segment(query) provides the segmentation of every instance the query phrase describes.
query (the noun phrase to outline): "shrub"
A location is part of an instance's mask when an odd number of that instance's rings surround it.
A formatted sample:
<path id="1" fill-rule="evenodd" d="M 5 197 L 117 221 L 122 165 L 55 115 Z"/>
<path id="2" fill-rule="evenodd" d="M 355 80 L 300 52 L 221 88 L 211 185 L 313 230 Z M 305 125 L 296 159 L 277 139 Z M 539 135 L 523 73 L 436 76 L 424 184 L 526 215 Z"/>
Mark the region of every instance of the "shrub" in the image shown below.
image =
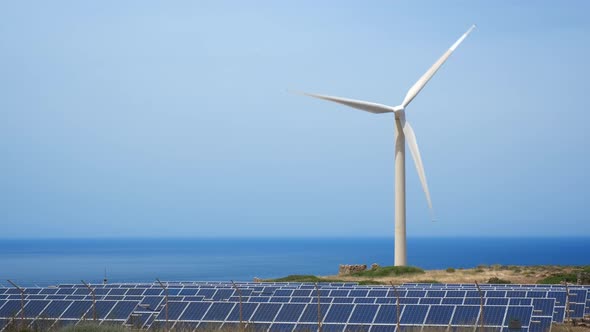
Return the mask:
<path id="1" fill-rule="evenodd" d="M 119 325 L 113 325 L 107 324 L 103 325 L 99 325 L 92 323 L 82 323 L 78 325 L 73 325 L 61 328 L 58 332 L 127 332 L 130 331 L 123 326 Z"/>
<path id="2" fill-rule="evenodd" d="M 493 277 L 488 280 L 488 284 L 511 284 L 511 281 L 498 278 L 499 277 Z"/>
<path id="3" fill-rule="evenodd" d="M 386 267 L 379 267 L 374 270 L 369 270 L 351 274 L 354 276 L 371 277 L 375 277 L 396 276 L 410 274 L 419 274 L 424 273 L 423 269 L 417 267 L 407 266 L 390 266 Z"/>
<path id="4" fill-rule="evenodd" d="M 558 284 L 562 282 L 570 282 L 574 283 L 577 282 L 577 275 L 573 273 L 568 273 L 570 274 L 554 274 L 537 281 L 538 284 Z"/>
<path id="5" fill-rule="evenodd" d="M 450 267 L 446 269 L 446 272 L 451 273 L 455 272 L 455 269 L 451 267 Z"/>
<path id="6" fill-rule="evenodd" d="M 437 280 L 432 279 L 430 280 L 418 280 L 417 283 L 432 284 L 441 284 L 441 282 Z"/>
<path id="7" fill-rule="evenodd" d="M 290 276 L 275 279 L 271 279 L 263 280 L 263 282 L 342 282 L 342 280 L 334 279 L 328 279 L 320 278 L 316 276 L 312 275 L 288 275 Z"/>
<path id="8" fill-rule="evenodd" d="M 385 283 L 373 280 L 362 280 L 357 283 L 360 285 L 383 285 L 387 283 Z"/>

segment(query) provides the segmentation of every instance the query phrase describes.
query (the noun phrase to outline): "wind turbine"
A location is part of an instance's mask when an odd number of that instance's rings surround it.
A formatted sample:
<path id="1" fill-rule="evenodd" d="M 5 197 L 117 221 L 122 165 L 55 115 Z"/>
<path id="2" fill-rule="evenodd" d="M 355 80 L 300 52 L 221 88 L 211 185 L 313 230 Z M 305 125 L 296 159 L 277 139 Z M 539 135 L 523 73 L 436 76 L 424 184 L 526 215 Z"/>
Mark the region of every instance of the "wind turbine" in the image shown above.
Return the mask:
<path id="1" fill-rule="evenodd" d="M 455 50 L 472 31 L 476 25 L 472 25 L 428 70 L 408 91 L 402 103 L 394 107 L 376 103 L 331 96 L 307 93 L 302 93 L 305 95 L 342 104 L 350 107 L 377 114 L 386 113 L 394 113 L 396 126 L 395 137 L 395 233 L 394 266 L 407 266 L 406 231 L 405 160 L 405 143 L 407 142 L 417 170 L 418 175 L 422 185 L 433 221 L 434 221 L 434 214 L 430 195 L 421 157 L 414 132 L 405 115 L 405 109 L 424 87 Z"/>

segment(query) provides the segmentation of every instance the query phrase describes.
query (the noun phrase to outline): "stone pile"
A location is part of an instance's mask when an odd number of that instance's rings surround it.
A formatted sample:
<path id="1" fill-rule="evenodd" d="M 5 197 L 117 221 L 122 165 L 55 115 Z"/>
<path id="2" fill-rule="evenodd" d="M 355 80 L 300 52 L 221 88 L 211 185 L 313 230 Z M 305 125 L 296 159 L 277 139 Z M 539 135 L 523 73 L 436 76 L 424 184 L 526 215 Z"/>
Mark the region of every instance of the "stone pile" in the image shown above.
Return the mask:
<path id="1" fill-rule="evenodd" d="M 343 264 L 339 265 L 339 270 L 338 275 L 342 276 L 345 275 L 349 275 L 355 273 L 362 272 L 367 270 L 367 265 L 365 264 L 360 265 L 362 264 L 348 265 Z"/>

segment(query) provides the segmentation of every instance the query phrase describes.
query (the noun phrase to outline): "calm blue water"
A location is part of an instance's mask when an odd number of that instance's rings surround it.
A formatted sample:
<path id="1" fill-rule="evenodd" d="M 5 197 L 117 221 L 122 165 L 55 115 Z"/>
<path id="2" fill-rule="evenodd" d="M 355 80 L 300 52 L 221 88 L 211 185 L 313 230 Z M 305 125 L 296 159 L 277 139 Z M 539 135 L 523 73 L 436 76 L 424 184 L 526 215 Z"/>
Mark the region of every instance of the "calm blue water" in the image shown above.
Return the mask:
<path id="1" fill-rule="evenodd" d="M 12 279 L 25 284 L 38 283 L 77 282 L 81 279 L 98 283 L 103 279 L 105 267 L 110 281 L 152 281 L 157 277 L 163 280 L 251 280 L 255 277 L 268 278 L 296 274 L 311 274 L 324 275 L 337 274 L 338 264 L 372 264 L 390 265 L 393 261 L 393 240 L 389 238 L 349 238 L 245 239 L 222 238 L 218 239 L 103 239 L 81 240 L 0 240 L 0 280 Z M 571 265 L 590 265 L 590 238 L 409 238 L 408 242 L 409 264 L 429 269 L 453 267 L 471 267 L 481 264 L 510 264 L 527 265 L 548 264 Z"/>

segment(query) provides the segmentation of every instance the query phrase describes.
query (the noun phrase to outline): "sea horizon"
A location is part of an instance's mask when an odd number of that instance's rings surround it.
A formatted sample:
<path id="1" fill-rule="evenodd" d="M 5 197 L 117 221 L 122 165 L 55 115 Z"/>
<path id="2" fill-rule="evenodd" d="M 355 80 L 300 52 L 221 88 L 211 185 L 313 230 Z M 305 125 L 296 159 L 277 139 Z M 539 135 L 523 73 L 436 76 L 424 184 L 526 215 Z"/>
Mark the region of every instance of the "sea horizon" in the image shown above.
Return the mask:
<path id="1" fill-rule="evenodd" d="M 82 279 L 92 282 L 102 282 L 106 271 L 107 279 L 112 282 L 151 282 L 157 278 L 173 281 L 186 280 L 231 280 L 250 281 L 254 278 L 274 278 L 294 274 L 337 275 L 339 264 L 393 265 L 393 237 L 226 237 L 220 238 L 194 237 L 155 238 L 102 237 L 90 238 L 0 239 L 0 280 L 10 279 L 26 284 L 50 284 L 78 282 Z M 483 265 L 590 265 L 590 261 L 585 253 L 590 252 L 590 237 L 549 237 L 408 237 L 408 264 L 426 269 L 467 268 Z"/>

